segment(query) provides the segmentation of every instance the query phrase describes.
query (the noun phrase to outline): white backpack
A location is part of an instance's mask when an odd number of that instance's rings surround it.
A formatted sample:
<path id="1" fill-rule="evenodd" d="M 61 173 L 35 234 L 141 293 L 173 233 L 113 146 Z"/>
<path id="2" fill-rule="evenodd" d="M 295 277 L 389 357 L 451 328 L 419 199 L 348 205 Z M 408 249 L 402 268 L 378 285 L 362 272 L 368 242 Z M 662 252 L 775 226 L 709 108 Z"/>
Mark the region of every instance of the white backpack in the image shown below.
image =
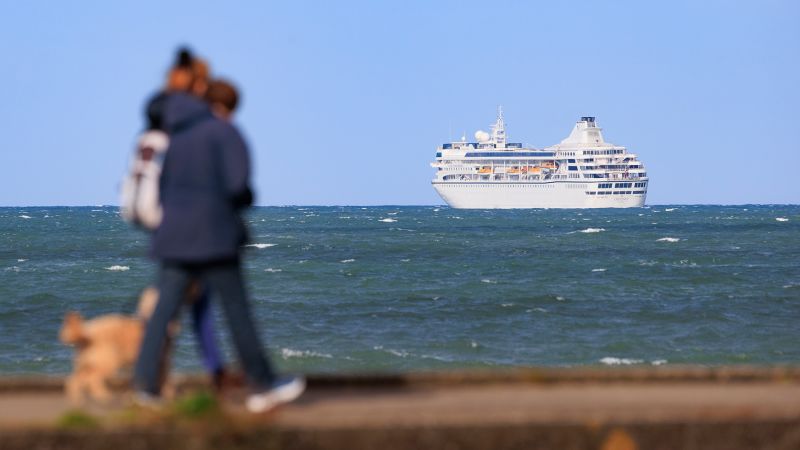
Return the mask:
<path id="1" fill-rule="evenodd" d="M 140 136 L 136 150 L 130 163 L 129 170 L 122 183 L 121 190 L 121 214 L 124 220 L 141 226 L 149 230 L 154 230 L 160 225 L 163 213 L 159 197 L 159 182 L 163 162 L 169 142 L 169 136 L 162 131 L 154 130 L 148 130 Z"/>

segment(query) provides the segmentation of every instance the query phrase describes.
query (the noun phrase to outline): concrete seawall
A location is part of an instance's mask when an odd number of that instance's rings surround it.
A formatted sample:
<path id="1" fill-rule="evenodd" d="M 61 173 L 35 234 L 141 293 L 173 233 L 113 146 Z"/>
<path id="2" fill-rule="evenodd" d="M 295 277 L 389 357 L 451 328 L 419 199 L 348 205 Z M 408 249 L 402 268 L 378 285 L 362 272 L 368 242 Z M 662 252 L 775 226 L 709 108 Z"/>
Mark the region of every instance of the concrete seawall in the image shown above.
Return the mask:
<path id="1" fill-rule="evenodd" d="M 146 448 L 236 449 L 263 448 L 322 449 L 377 449 L 423 448 L 484 449 L 504 448 L 611 449 L 800 449 L 800 367 L 645 367 L 630 368 L 564 369 L 524 369 L 507 371 L 309 376 L 309 391 L 297 402 L 262 416 L 251 416 L 240 409 L 241 392 L 233 392 L 218 412 L 190 417 L 135 411 L 121 397 L 108 407 L 91 406 L 80 413 L 74 412 L 62 396 L 61 378 L 0 377 L 0 450 L 23 449 L 116 448 L 120 450 Z M 204 389 L 204 378 L 191 376 L 178 379 L 179 390 L 186 393 Z M 115 391 L 124 392 L 128 381 L 121 379 L 114 382 Z"/>

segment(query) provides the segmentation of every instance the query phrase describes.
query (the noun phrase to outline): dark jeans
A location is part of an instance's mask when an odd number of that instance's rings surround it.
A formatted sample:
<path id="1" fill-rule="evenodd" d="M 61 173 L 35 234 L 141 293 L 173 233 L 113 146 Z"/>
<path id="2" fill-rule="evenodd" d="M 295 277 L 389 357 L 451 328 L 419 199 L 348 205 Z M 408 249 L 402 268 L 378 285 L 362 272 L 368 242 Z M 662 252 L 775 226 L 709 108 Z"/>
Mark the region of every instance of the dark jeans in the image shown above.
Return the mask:
<path id="1" fill-rule="evenodd" d="M 223 371 L 224 365 L 220 351 L 216 343 L 210 301 L 210 293 L 208 289 L 204 287 L 200 296 L 192 305 L 193 328 L 206 370 L 212 375 L 216 375 Z"/>
<path id="2" fill-rule="evenodd" d="M 251 317 L 238 260 L 198 264 L 164 262 L 160 269 L 158 285 L 160 296 L 159 301 L 152 316 L 148 322 L 134 373 L 134 384 L 137 389 L 156 395 L 160 392 L 159 378 L 169 322 L 178 316 L 190 283 L 194 279 L 201 281 L 208 288 L 219 296 L 233 337 L 236 350 L 248 380 L 254 389 L 261 390 L 269 388 L 275 378 L 270 364 L 263 352 L 259 337 Z"/>

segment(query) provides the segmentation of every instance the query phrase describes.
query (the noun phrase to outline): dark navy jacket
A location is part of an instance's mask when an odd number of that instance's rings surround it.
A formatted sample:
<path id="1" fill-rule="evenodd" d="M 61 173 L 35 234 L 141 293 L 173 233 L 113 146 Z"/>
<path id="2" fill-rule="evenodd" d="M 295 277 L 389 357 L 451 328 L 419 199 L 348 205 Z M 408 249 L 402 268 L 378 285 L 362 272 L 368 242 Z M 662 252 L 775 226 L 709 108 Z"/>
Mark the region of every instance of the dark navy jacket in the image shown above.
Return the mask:
<path id="1" fill-rule="evenodd" d="M 239 213 L 242 208 L 252 204 L 252 193 L 249 187 L 250 162 L 247 147 L 238 131 L 229 123 L 215 117 L 205 102 L 185 94 L 171 94 L 164 105 L 164 122 L 170 141 L 163 167 L 160 183 L 160 197 L 164 212 L 162 223 L 154 233 L 152 253 L 159 260 L 183 263 L 201 263 L 236 258 L 246 238 L 245 228 Z"/>

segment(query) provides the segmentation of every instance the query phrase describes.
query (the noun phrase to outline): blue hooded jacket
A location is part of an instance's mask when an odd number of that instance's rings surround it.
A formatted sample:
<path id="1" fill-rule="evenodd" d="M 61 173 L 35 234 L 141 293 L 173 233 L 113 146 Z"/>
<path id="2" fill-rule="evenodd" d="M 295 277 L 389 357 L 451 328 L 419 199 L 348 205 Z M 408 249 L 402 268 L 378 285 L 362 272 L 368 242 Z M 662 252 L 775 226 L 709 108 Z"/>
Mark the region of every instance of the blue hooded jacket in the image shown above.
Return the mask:
<path id="1" fill-rule="evenodd" d="M 182 263 L 202 263 L 236 258 L 247 236 L 240 214 L 241 209 L 252 204 L 253 198 L 249 185 L 250 162 L 247 147 L 239 133 L 233 125 L 214 116 L 205 102 L 186 94 L 171 94 L 164 104 L 164 126 L 171 139 L 163 165 L 160 183 L 160 197 L 164 212 L 163 221 L 153 235 L 152 255 L 159 260 Z"/>

